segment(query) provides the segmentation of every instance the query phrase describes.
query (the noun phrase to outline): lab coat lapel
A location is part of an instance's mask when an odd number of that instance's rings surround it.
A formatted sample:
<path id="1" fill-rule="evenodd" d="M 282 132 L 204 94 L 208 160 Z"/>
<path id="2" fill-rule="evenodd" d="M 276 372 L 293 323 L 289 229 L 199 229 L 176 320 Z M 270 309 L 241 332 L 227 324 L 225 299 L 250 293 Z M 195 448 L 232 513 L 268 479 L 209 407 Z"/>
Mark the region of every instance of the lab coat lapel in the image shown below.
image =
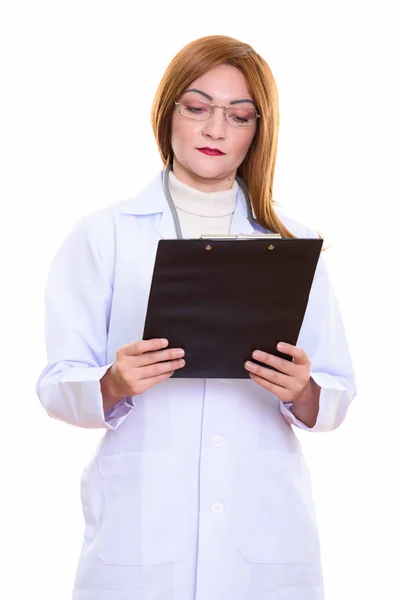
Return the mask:
<path id="1" fill-rule="evenodd" d="M 230 233 L 235 234 L 252 234 L 254 231 L 254 229 L 249 221 L 247 217 L 247 207 L 245 198 L 243 192 L 239 186 L 236 206 L 232 220 L 231 226 Z"/>
<path id="2" fill-rule="evenodd" d="M 167 199 L 165 197 L 162 182 L 162 172 L 141 192 L 134 198 L 128 200 L 121 204 L 121 212 L 126 214 L 138 216 L 154 216 L 155 228 L 158 237 L 162 239 L 176 239 L 177 235 L 173 218 Z"/>
<path id="3" fill-rule="evenodd" d="M 157 232 L 161 239 L 176 239 L 177 237 L 176 229 L 171 210 L 167 202 L 165 202 L 165 210 L 161 213 L 159 222 L 157 228 Z"/>
<path id="4" fill-rule="evenodd" d="M 159 221 L 156 229 L 157 233 L 161 239 L 177 239 L 177 233 L 171 209 L 165 195 L 162 183 L 162 179 L 160 178 L 156 191 L 157 195 L 157 200 L 155 204 L 155 209 L 159 216 Z M 148 206 L 149 213 L 152 209 L 153 203 L 149 201 L 149 208 Z"/>

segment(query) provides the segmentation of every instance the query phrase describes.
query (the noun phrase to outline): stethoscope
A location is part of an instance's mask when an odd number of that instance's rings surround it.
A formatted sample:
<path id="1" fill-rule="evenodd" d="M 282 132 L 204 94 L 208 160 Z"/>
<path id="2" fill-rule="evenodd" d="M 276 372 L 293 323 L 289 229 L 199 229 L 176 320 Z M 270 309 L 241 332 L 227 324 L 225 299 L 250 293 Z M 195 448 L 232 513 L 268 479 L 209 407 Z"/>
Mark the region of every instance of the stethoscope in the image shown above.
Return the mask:
<path id="1" fill-rule="evenodd" d="M 170 208 L 174 223 L 177 236 L 177 239 L 183 239 L 182 231 L 177 211 L 169 189 L 168 180 L 169 182 L 169 174 L 173 168 L 171 162 L 163 171 L 162 181 L 163 189 L 165 196 Z M 252 205 L 248 189 L 244 182 L 240 177 L 236 175 L 236 180 L 244 195 L 246 201 L 247 213 L 247 218 L 251 225 L 256 229 L 260 229 L 268 234 L 269 231 L 261 226 L 254 217 L 253 212 Z"/>

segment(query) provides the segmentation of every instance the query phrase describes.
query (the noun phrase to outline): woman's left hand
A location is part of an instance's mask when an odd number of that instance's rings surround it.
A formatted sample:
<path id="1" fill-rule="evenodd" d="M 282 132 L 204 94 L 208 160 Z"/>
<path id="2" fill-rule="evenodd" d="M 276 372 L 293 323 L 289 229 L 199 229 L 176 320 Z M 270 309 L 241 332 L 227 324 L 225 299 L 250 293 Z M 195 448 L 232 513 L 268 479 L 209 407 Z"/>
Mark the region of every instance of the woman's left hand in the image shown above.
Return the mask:
<path id="1" fill-rule="evenodd" d="M 253 357 L 258 361 L 275 368 L 270 369 L 249 361 L 245 363 L 245 367 L 250 373 L 250 378 L 263 387 L 275 395 L 283 402 L 293 402 L 301 396 L 309 384 L 311 373 L 311 363 L 305 351 L 299 347 L 286 343 L 279 343 L 277 346 L 278 350 L 293 357 L 293 362 L 258 350 L 253 353 Z"/>

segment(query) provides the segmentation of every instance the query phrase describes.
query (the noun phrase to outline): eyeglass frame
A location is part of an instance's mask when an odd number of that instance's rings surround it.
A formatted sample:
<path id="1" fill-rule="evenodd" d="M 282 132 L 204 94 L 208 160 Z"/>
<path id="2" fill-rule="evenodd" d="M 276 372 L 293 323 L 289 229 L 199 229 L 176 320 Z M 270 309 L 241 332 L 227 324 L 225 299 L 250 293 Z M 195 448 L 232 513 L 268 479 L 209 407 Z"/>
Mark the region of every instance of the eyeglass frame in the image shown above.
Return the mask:
<path id="1" fill-rule="evenodd" d="M 222 108 L 225 120 L 228 125 L 232 127 L 239 128 L 247 128 L 256 127 L 258 118 L 261 118 L 261 115 L 257 112 L 257 108 L 254 106 L 256 113 L 256 121 L 251 125 L 234 125 L 228 122 L 226 114 L 226 110 L 229 108 L 234 108 L 235 105 L 229 104 L 231 105 L 220 105 L 209 102 L 204 102 L 204 104 L 208 104 L 212 109 L 208 116 L 204 119 L 197 119 L 194 117 L 190 117 L 183 115 L 180 111 L 181 102 L 175 100 L 174 104 L 178 107 L 179 115 L 186 119 L 200 121 L 206 121 L 214 112 L 214 107 Z"/>

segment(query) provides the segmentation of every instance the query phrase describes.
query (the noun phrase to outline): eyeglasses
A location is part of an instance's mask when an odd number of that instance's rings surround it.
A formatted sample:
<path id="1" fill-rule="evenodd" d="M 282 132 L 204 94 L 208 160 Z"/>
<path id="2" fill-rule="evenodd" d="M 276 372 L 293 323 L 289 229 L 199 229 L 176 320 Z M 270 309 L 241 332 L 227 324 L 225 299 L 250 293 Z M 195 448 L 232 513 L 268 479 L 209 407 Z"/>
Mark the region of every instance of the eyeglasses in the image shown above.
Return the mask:
<path id="1" fill-rule="evenodd" d="M 225 106 L 210 103 L 199 99 L 194 95 L 188 95 L 187 97 L 181 98 L 181 102 L 175 102 L 175 105 L 178 107 L 179 113 L 182 117 L 198 121 L 203 121 L 209 118 L 213 113 L 215 108 L 222 108 L 225 119 L 228 125 L 241 128 L 246 128 L 253 127 L 257 124 L 257 119 L 261 117 L 257 112 L 255 108 L 246 104 L 238 104 Z"/>

